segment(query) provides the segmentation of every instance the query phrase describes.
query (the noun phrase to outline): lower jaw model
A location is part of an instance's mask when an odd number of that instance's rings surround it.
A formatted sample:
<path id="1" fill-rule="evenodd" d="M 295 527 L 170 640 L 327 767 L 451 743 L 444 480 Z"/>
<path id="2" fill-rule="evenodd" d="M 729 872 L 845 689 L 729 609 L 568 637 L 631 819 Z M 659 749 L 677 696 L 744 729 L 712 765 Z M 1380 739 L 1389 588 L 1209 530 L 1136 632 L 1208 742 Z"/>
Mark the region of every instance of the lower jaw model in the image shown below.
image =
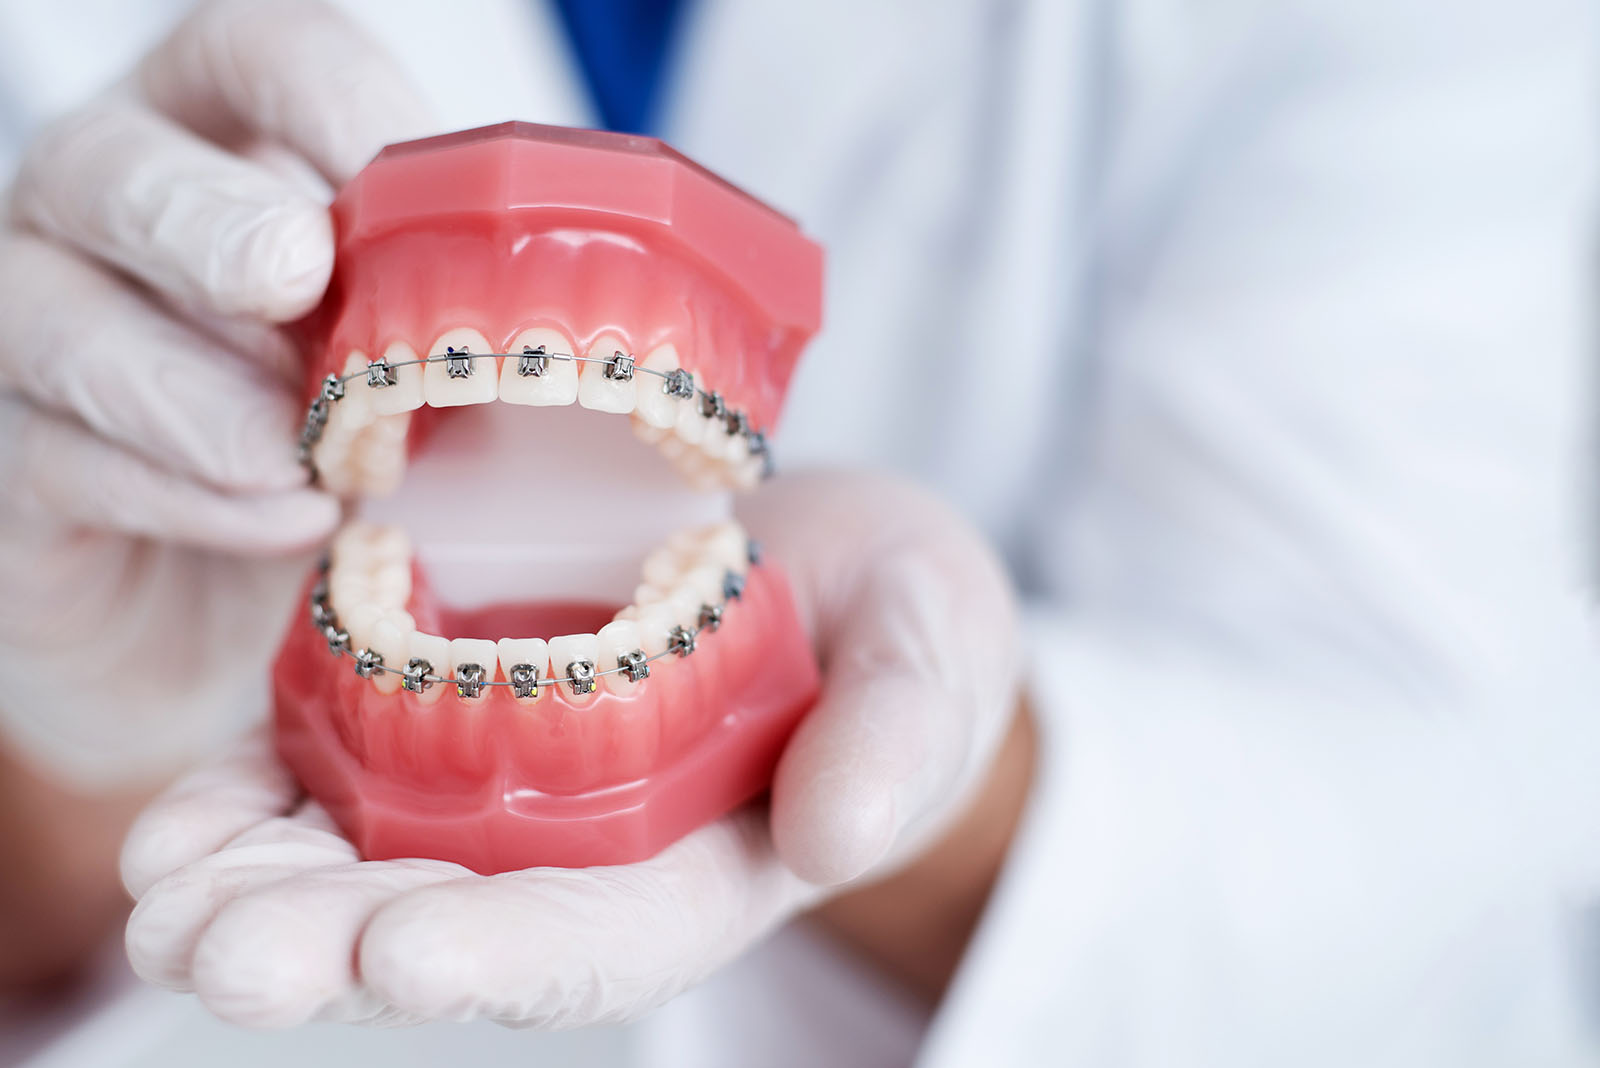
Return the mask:
<path id="1" fill-rule="evenodd" d="M 781 747 L 818 692 L 818 670 L 784 576 L 731 517 L 731 491 L 753 487 L 771 466 L 767 437 L 798 355 L 820 320 L 821 252 L 790 221 L 651 139 L 510 123 L 388 148 L 335 199 L 338 253 L 327 300 L 298 328 L 312 374 L 300 458 L 325 488 L 357 503 L 359 514 L 337 533 L 273 669 L 278 752 L 368 859 L 430 856 L 488 873 L 542 865 L 581 866 L 639 861 L 765 790 Z"/>

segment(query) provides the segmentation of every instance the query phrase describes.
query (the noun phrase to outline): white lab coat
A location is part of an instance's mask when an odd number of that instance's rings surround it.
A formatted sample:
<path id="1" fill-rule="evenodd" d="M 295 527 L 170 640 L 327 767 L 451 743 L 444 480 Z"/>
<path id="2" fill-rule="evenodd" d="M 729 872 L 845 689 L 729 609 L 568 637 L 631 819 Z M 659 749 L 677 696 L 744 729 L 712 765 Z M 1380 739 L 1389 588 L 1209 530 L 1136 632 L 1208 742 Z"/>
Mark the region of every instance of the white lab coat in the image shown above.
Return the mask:
<path id="1" fill-rule="evenodd" d="M 321 1029 L 242 1042 L 191 1015 L 185 1032 L 136 1062 L 171 1066 L 200 1049 L 242 1065 L 272 1049 L 301 1062 L 460 1047 L 533 1064 L 592 1057 L 645 1065 L 1347 1065 L 1570 1065 L 1599 1059 L 1600 663 L 1592 630 L 1592 338 L 1597 28 L 1594 12 L 1575 1 L 1183 4 L 1173 0 L 811 0 L 801 5 L 699 0 L 682 42 L 665 135 L 682 149 L 797 216 L 830 250 L 827 325 L 797 376 L 779 446 L 786 461 L 886 465 L 937 485 L 1004 547 L 1030 600 L 1033 688 L 1044 737 L 1039 783 L 1009 865 L 955 984 L 932 1020 L 795 929 L 632 1029 L 567 1037 L 429 1029 L 407 1042 Z M 521 0 L 344 0 L 416 74 L 451 127 L 501 120 L 593 121 L 549 14 Z M 91 0 L 40 6 L 0 2 L 0 115 L 10 142 L 126 65 L 182 6 Z"/>

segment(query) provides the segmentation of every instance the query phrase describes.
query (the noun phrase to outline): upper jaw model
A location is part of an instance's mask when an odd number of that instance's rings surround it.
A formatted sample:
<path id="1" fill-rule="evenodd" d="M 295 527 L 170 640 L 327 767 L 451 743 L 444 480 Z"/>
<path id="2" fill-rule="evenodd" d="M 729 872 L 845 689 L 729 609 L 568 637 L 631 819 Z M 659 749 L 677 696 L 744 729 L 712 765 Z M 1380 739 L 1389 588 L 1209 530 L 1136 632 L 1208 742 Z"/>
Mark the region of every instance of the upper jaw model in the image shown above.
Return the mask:
<path id="1" fill-rule="evenodd" d="M 278 752 L 369 859 L 416 856 L 456 861 L 478 872 L 636 862 L 764 790 L 786 737 L 817 694 L 818 670 L 784 576 L 730 517 L 730 491 L 755 485 L 772 463 L 767 440 L 799 353 L 820 322 L 822 253 L 790 221 L 651 139 L 512 123 L 388 147 L 336 198 L 337 262 L 326 300 L 298 327 L 310 374 L 300 456 L 314 478 L 361 510 L 336 536 L 280 651 L 273 674 Z"/>

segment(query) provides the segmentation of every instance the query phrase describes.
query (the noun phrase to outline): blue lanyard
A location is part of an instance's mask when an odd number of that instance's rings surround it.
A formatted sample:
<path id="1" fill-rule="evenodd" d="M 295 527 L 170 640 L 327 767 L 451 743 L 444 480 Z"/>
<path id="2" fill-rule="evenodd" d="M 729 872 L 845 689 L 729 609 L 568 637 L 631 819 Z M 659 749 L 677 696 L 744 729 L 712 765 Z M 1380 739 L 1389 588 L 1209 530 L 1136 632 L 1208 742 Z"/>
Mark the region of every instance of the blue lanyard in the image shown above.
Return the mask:
<path id="1" fill-rule="evenodd" d="M 667 57 L 685 0 L 553 0 L 602 121 L 608 129 L 632 133 L 654 132 Z"/>

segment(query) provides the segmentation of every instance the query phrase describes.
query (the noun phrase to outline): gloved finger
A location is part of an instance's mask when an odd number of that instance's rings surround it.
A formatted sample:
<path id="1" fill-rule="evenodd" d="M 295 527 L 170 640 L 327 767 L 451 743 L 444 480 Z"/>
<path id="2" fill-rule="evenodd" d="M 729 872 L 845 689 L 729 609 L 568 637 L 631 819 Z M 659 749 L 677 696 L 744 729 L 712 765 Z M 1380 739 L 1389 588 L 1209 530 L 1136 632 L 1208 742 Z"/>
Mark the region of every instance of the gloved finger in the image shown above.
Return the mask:
<path id="1" fill-rule="evenodd" d="M 193 990 L 195 949 L 214 918 L 229 902 L 257 888 L 312 870 L 351 863 L 357 859 L 355 848 L 341 836 L 289 817 L 273 817 L 255 825 L 223 848 L 178 869 L 160 879 L 140 898 L 129 919 L 125 935 L 125 949 L 135 972 L 147 981 L 176 990 Z"/>
<path id="2" fill-rule="evenodd" d="M 424 135 L 433 129 L 433 119 L 408 76 L 374 39 L 332 7 L 312 0 L 290 0 L 269 5 L 236 0 L 201 5 L 140 65 L 134 82 L 154 105 L 200 135 L 221 145 L 240 146 L 260 139 L 280 142 L 299 152 L 336 185 L 348 179 L 384 145 Z"/>
<path id="3" fill-rule="evenodd" d="M 333 266 L 332 222 L 325 207 L 270 171 L 204 142 L 171 121 L 132 102 L 109 97 L 55 123 L 39 135 L 21 162 L 13 192 L 13 212 L 23 224 L 117 267 L 165 295 L 224 314 L 283 321 L 303 315 L 320 299 Z"/>
<path id="4" fill-rule="evenodd" d="M 9 328 L 0 335 L 0 388 L 19 393 L 48 410 L 70 414 L 100 436 L 170 471 L 232 491 L 288 490 L 306 484 L 293 447 L 304 408 L 284 382 L 239 360 L 187 326 L 164 314 L 124 283 L 74 255 L 35 237 L 0 236 L 0 318 Z"/>
<path id="5" fill-rule="evenodd" d="M 171 473 L 108 442 L 76 424 L 0 395 L 0 438 L 9 446 L 0 452 L 0 485 L 7 486 L 0 509 L 30 520 L 111 530 L 234 553 L 276 553 L 310 546 L 329 534 L 339 518 L 339 504 L 326 494 L 306 488 L 249 496 L 222 495 Z"/>
<path id="6" fill-rule="evenodd" d="M 430 860 L 401 860 L 316 869 L 246 893 L 221 908 L 198 939 L 193 958 L 193 986 L 202 1003 L 223 1020 L 250 1027 L 290 1027 L 312 1020 L 387 1023 L 386 1005 L 365 988 L 355 966 L 357 940 L 374 912 L 401 894 L 425 886 L 475 875 L 458 865 Z"/>
<path id="7" fill-rule="evenodd" d="M 366 982 L 380 997 L 401 1009 L 425 1017 L 458 1020 L 486 1018 L 540 1028 L 564 1028 L 628 1020 L 705 977 L 801 905 L 812 891 L 776 862 L 762 811 L 749 808 L 692 833 L 649 860 L 631 865 L 573 870 L 541 868 L 491 877 L 447 882 L 406 893 L 376 912 L 361 938 L 358 966 Z"/>
<path id="8" fill-rule="evenodd" d="M 300 791 L 291 774 L 278 762 L 269 730 L 260 728 L 252 732 L 221 758 L 193 771 L 158 795 L 136 818 L 123 844 L 120 863 L 123 884 L 133 898 L 140 899 L 159 879 L 215 851 L 248 829 L 291 810 Z"/>
<path id="9" fill-rule="evenodd" d="M 772 827 L 777 850 L 793 872 L 816 884 L 834 884 L 858 877 L 896 847 L 910 847 L 956 811 L 961 797 L 987 766 L 1015 706 L 1020 646 L 1009 580 L 979 536 L 941 502 L 911 487 L 876 477 L 828 474 L 780 480 L 758 495 L 746 512 L 747 521 L 787 569 L 813 626 L 825 677 L 821 698 L 797 729 L 776 770 L 772 796 Z"/>

